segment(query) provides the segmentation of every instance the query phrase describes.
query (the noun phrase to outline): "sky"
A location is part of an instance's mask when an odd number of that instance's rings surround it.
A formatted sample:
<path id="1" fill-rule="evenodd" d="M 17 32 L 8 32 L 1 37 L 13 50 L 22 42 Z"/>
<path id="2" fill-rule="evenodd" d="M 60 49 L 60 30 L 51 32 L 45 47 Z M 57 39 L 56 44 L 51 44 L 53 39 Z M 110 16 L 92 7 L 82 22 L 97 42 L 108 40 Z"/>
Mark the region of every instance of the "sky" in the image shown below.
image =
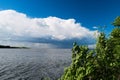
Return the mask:
<path id="1" fill-rule="evenodd" d="M 103 26 L 107 26 L 104 31 L 105 33 L 109 35 L 111 31 L 114 27 L 111 25 L 115 18 L 120 15 L 120 0 L 11 0 L 13 1 L 7 0 L 1 0 L 0 3 L 0 43 L 3 44 L 18 44 L 14 42 L 16 41 L 21 42 L 25 42 L 21 44 L 25 46 L 26 46 L 25 41 L 33 46 L 33 43 L 35 43 L 35 46 L 39 44 L 41 46 L 42 44 L 45 48 L 47 44 L 49 48 L 50 46 L 55 47 L 66 48 L 71 47 L 73 42 L 77 42 L 82 45 L 85 45 L 94 46 L 96 41 L 96 37 L 98 33 L 99 32 L 96 31 L 100 29 L 96 27 Z"/>

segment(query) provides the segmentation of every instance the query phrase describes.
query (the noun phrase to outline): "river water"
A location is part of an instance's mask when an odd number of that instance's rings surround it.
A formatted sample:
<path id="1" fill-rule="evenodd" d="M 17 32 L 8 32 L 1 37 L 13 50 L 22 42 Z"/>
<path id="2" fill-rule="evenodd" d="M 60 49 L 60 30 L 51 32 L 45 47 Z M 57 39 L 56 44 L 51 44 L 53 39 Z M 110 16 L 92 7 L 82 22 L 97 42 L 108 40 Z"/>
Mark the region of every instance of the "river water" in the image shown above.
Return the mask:
<path id="1" fill-rule="evenodd" d="M 44 78 L 50 78 L 52 80 L 56 80 L 63 74 L 64 68 L 70 65 L 71 61 L 71 50 L 69 49 L 0 49 L 0 80 L 42 80 Z"/>

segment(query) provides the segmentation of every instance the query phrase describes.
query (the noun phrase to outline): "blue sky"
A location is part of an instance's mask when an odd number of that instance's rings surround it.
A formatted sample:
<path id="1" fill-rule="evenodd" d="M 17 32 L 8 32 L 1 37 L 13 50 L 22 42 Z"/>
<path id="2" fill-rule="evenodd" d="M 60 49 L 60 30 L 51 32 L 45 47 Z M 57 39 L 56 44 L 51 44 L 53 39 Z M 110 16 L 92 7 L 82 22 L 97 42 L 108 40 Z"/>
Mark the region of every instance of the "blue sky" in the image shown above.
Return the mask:
<path id="1" fill-rule="evenodd" d="M 72 23 L 75 24 L 75 28 L 76 33 L 74 34 L 77 34 L 76 28 L 77 29 L 79 30 L 76 24 L 79 23 L 80 25 L 78 26 L 85 28 L 85 30 L 79 32 L 82 32 L 82 33 L 83 36 L 83 33 L 86 29 L 90 29 L 89 30 L 90 35 L 92 35 L 92 31 L 94 31 L 96 30 L 92 27 L 98 26 L 102 26 L 106 25 L 107 27 L 105 31 L 108 35 L 113 27 L 111 24 L 114 19 L 118 16 L 120 15 L 120 4 L 119 6 L 120 0 L 11 0 L 13 1 L 7 0 L 3 0 L 1 1 L 0 2 L 0 10 L 3 11 L 8 10 L 17 11 L 12 13 L 15 13 L 13 14 L 21 13 L 27 16 L 26 18 L 35 19 L 35 18 L 39 18 L 43 19 L 46 18 L 49 22 L 54 19 L 54 20 L 58 20 L 59 18 L 59 21 L 69 20 L 70 24 Z M 59 38 L 54 36 L 54 33 L 49 33 L 53 35 L 50 35 L 46 34 L 45 36 L 41 35 L 42 37 L 35 36 L 28 36 L 28 38 L 24 39 L 25 41 L 37 42 L 42 43 L 47 43 L 60 45 L 63 44 L 70 45 L 73 41 L 77 41 L 81 44 L 84 44 L 84 39 L 85 40 L 89 43 L 85 43 L 86 44 L 93 44 L 96 42 L 93 40 L 93 36 L 91 39 L 86 39 L 86 35 L 81 38 L 78 38 L 79 36 L 68 36 L 72 34 L 65 35 L 67 34 L 62 34 Z M 0 33 L 5 33 L 2 35 L 10 34 L 8 31 L 8 34 L 5 30 L 7 29 L 2 29 L 4 30 Z M 22 39 L 24 38 L 18 38 L 18 36 L 16 36 L 17 38 L 17 40 L 24 40 Z M 10 11 L 6 11 L 5 13 L 8 13 L 8 12 L 10 13 Z M 63 28 L 59 27 L 60 29 L 65 29 L 67 28 Z M 39 23 L 44 22 L 42 21 L 38 21 Z M 59 34 L 55 32 L 56 36 Z M 26 36 L 22 36 L 25 37 L 27 36 L 27 33 L 26 32 Z M 47 36 L 47 40 L 46 38 L 42 38 Z M 70 21 L 69 19 L 74 19 Z M 63 32 L 65 32 L 67 31 L 63 30 Z M 0 13 L 3 15 L 4 13 Z M 7 25 L 7 26 L 11 25 L 11 24 Z M 9 36 L 13 36 L 12 34 Z M 12 15 L 11 14 L 7 14 L 10 15 Z M 65 24 L 69 25 L 66 23 L 65 23 Z M 69 31 L 67 32 L 69 33 L 70 33 Z M 81 34 L 81 33 L 79 33 L 79 35 Z M 47 25 L 49 24 L 48 22 Z M 50 37 L 51 36 L 52 36 L 54 37 Z M 22 15 L 21 17 L 23 17 Z M 50 17 L 51 15 L 51 19 Z M 8 19 L 7 17 L 6 19 Z M 8 24 L 8 22 L 6 23 Z M 17 23 L 16 21 L 15 23 Z M 64 25 L 64 23 L 62 24 Z M 64 27 L 66 26 L 62 26 Z M 2 28 L 4 28 L 3 26 Z M 69 30 L 69 26 L 68 29 Z M 25 27 L 24 29 L 26 29 Z M 85 32 L 84 34 L 86 34 Z M 71 27 L 72 29 L 72 26 Z M 80 29 L 81 30 L 81 27 Z M 34 34 L 34 31 L 33 32 Z M 88 35 L 89 37 L 89 34 Z M 54 38 L 56 39 L 53 39 Z"/>

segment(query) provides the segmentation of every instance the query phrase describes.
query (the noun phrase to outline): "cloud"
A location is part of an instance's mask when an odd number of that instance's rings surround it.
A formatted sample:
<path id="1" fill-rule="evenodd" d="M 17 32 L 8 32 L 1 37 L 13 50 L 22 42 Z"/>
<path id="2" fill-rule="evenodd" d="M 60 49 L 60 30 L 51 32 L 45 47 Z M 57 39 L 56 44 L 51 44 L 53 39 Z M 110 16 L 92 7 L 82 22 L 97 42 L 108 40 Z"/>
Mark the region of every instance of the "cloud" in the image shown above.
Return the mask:
<path id="1" fill-rule="evenodd" d="M 84 27 L 79 23 L 76 23 L 75 19 L 63 19 L 56 17 L 52 17 L 52 16 L 45 18 L 32 18 L 27 16 L 26 14 L 18 12 L 14 10 L 4 10 L 0 11 L 0 38 L 5 38 L 9 40 L 11 36 L 12 37 L 15 36 L 19 37 L 40 39 L 42 38 L 43 39 L 57 40 L 60 41 L 66 40 L 77 39 L 81 40 L 86 39 L 86 40 L 95 39 L 95 35 L 94 35 L 96 31 L 92 31 Z"/>
<path id="2" fill-rule="evenodd" d="M 98 29 L 98 27 L 96 26 L 94 26 L 93 29 Z"/>

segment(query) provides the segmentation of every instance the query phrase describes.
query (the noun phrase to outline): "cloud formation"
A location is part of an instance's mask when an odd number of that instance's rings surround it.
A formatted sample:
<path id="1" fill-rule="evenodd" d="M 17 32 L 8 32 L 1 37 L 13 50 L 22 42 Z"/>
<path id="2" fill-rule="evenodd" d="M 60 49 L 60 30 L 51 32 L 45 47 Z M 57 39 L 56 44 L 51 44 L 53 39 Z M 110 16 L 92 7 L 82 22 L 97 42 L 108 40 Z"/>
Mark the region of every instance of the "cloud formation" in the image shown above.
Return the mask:
<path id="1" fill-rule="evenodd" d="M 90 38 L 94 38 L 94 35 L 95 31 L 91 31 L 88 29 L 82 26 L 81 25 L 80 23 L 76 23 L 75 20 L 76 19 L 63 19 L 56 17 L 52 17 L 52 16 L 45 18 L 31 18 L 26 15 L 26 14 L 18 12 L 14 10 L 4 10 L 0 11 L 0 32 L 2 37 L 2 35 L 7 36 L 20 36 L 36 38 L 49 38 L 55 40 L 63 40 L 76 38 L 80 39 L 89 37 Z"/>
<path id="2" fill-rule="evenodd" d="M 96 26 L 94 26 L 93 29 L 98 29 L 98 27 Z"/>

